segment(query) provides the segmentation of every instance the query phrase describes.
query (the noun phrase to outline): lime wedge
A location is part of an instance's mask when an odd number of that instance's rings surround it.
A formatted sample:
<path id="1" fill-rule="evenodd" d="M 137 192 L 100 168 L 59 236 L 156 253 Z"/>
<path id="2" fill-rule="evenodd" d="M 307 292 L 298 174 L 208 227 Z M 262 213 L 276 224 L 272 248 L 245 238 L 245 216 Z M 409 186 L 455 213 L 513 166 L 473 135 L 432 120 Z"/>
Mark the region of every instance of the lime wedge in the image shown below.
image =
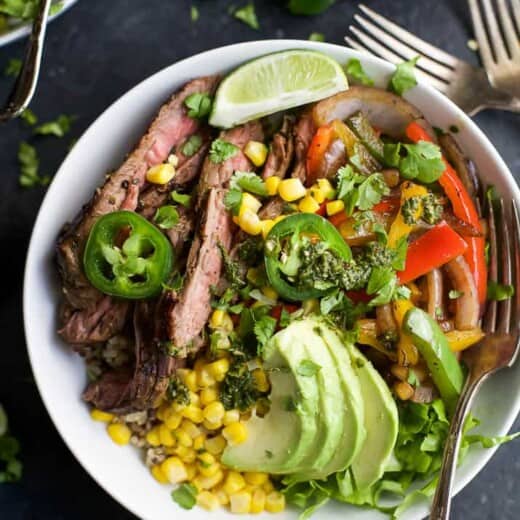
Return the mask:
<path id="1" fill-rule="evenodd" d="M 221 83 L 216 94 L 209 122 L 214 126 L 226 128 L 232 127 L 260 117 L 322 99 L 348 88 L 347 78 L 340 65 L 334 60 L 319 52 L 307 50 L 289 50 L 263 56 L 241 66 L 228 75 Z"/>

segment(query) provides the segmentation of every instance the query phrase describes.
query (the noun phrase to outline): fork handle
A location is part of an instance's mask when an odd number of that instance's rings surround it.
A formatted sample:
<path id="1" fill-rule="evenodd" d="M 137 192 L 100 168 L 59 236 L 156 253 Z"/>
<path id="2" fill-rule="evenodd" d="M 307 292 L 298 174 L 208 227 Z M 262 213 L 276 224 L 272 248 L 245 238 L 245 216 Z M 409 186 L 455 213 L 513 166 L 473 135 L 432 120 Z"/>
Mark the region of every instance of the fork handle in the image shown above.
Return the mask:
<path id="1" fill-rule="evenodd" d="M 39 10 L 34 20 L 32 29 L 22 69 L 17 79 L 6 105 L 0 110 L 0 122 L 6 121 L 20 115 L 28 106 L 34 94 L 36 87 L 39 74 L 46 28 L 52 0 L 42 0 Z"/>
<path id="2" fill-rule="evenodd" d="M 452 419 L 448 436 L 446 441 L 440 473 L 435 495 L 432 504 L 430 520 L 447 520 L 450 514 L 453 480 L 455 473 L 462 432 L 466 416 L 469 409 L 477 392 L 485 378 L 473 378 L 470 373 L 467 379 L 458 402 Z"/>

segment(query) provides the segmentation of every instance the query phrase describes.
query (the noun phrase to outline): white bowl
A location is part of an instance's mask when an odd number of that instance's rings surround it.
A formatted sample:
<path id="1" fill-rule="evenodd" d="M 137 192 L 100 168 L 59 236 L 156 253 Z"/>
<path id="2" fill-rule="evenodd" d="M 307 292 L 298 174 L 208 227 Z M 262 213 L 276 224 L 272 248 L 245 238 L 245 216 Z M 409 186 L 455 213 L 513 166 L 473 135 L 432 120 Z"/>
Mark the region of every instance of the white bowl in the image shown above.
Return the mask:
<path id="1" fill-rule="evenodd" d="M 31 22 L 26 22 L 18 25 L 0 36 L 0 47 L 1 47 L 17 40 L 29 35 L 32 29 L 32 25 Z M 49 18 L 49 22 L 53 21 L 54 19 L 58 17 L 75 4 L 78 0 L 63 0 L 63 6 L 60 11 Z"/>
<path id="2" fill-rule="evenodd" d="M 74 147 L 56 175 L 41 207 L 31 239 L 25 273 L 24 300 L 25 331 L 30 358 L 38 388 L 51 417 L 64 440 L 77 459 L 99 484 L 124 506 L 141 518 L 151 520 L 169 520 L 173 518 L 188 518 L 188 514 L 171 500 L 169 490 L 154 481 L 134 447 L 118 447 L 109 439 L 102 424 L 93 422 L 89 417 L 87 408 L 80 398 L 86 379 L 83 361 L 56 335 L 56 311 L 58 299 L 58 282 L 53 262 L 55 240 L 63 223 L 73 218 L 103 179 L 105 173 L 118 165 L 145 129 L 152 116 L 169 95 L 185 82 L 195 77 L 229 70 L 252 58 L 265 54 L 290 48 L 309 48 L 325 52 L 342 63 L 353 57 L 361 59 L 369 75 L 377 80 L 378 86 L 385 86 L 394 67 L 385 62 L 337 45 L 293 40 L 272 40 L 236 44 L 202 53 L 175 64 L 147 79 L 119 99 L 94 122 Z M 420 108 L 432 124 L 444 128 L 456 123 L 460 130 L 457 139 L 465 151 L 475 162 L 484 180 L 495 185 L 508 201 L 513 197 L 520 204 L 520 192 L 510 172 L 492 145 L 474 123 L 450 101 L 428 86 L 420 85 L 405 96 Z M 492 378 L 481 391 L 473 412 L 482 420 L 481 431 L 490 435 L 506 435 L 520 408 L 520 362 L 512 369 L 503 371 Z M 457 474 L 456 490 L 460 490 L 482 469 L 495 450 L 472 450 Z M 375 511 L 331 503 L 318 513 L 320 518 L 353 520 L 385 518 Z M 202 509 L 189 511 L 189 518 L 193 520 L 210 517 L 215 520 L 235 518 L 224 510 L 207 514 Z M 427 502 L 421 502 L 408 511 L 406 518 L 420 518 L 427 514 Z M 276 516 L 281 520 L 297 517 L 294 510 Z"/>

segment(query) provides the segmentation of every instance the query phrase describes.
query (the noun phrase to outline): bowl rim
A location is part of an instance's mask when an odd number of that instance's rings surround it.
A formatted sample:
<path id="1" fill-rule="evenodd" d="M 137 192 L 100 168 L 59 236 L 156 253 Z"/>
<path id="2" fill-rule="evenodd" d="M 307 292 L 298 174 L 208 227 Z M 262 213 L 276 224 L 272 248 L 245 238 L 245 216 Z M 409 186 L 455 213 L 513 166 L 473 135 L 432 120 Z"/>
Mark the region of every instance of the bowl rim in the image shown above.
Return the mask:
<path id="1" fill-rule="evenodd" d="M 240 56 L 240 51 L 256 47 L 260 44 L 271 49 L 257 54 L 257 57 L 267 53 L 296 48 L 306 48 L 326 52 L 342 52 L 371 64 L 378 70 L 378 75 L 390 74 L 394 70 L 394 66 L 385 60 L 364 54 L 344 46 L 335 44 L 295 39 L 264 39 L 231 44 L 203 51 L 185 58 L 165 67 L 144 79 L 125 92 L 107 107 L 88 127 L 60 166 L 46 194 L 38 212 L 31 235 L 25 264 L 23 294 L 23 314 L 26 345 L 32 369 L 40 396 L 53 423 L 64 442 L 76 459 L 95 482 L 116 501 L 131 512 L 141 518 L 151 518 L 135 507 L 126 503 L 121 493 L 111 488 L 96 471 L 96 467 L 92 464 L 71 438 L 67 437 L 60 426 L 62 419 L 57 415 L 52 403 L 47 396 L 47 391 L 35 361 L 34 345 L 31 341 L 32 335 L 29 317 L 30 285 L 32 275 L 32 258 L 35 254 L 36 245 L 39 229 L 45 225 L 41 218 L 50 203 L 53 188 L 66 173 L 68 169 L 68 165 L 82 141 L 95 132 L 100 121 L 109 115 L 112 110 L 116 111 L 121 104 L 161 76 L 171 74 L 175 68 L 190 65 L 197 70 L 198 60 L 205 60 L 234 51 Z M 473 132 L 491 157 L 500 177 L 511 189 L 513 198 L 520 204 L 520 190 L 505 162 L 487 137 L 474 121 L 449 99 L 429 85 L 418 80 L 419 88 L 425 90 L 427 97 L 433 97 L 440 103 L 446 105 L 448 109 L 459 121 Z M 454 494 L 460 492 L 483 468 L 499 447 L 493 447 L 482 452 L 472 471 L 456 479 L 454 487 Z M 514 404 L 510 407 L 507 420 L 502 425 L 503 430 L 509 430 L 520 410 L 520 392 Z M 426 505 L 421 512 L 423 517 L 426 511 Z M 194 77 L 200 75 L 197 71 Z"/>

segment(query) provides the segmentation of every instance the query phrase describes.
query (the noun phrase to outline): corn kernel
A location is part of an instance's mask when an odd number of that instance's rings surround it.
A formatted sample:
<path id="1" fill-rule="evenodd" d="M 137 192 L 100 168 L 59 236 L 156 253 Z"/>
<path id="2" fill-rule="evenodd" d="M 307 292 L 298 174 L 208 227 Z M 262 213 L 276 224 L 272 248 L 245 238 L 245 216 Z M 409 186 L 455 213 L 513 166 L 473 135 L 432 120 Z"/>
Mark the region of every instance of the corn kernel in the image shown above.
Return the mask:
<path id="1" fill-rule="evenodd" d="M 199 474 L 206 477 L 210 477 L 214 475 L 219 471 L 221 470 L 221 466 L 217 463 L 211 464 L 207 466 L 199 462 L 198 467 Z"/>
<path id="2" fill-rule="evenodd" d="M 192 447 L 193 443 L 192 437 L 185 431 L 180 429 L 179 429 L 174 432 L 176 438 L 179 445 L 179 446 L 183 446 L 188 448 Z"/>
<path id="3" fill-rule="evenodd" d="M 201 432 L 200 428 L 195 425 L 192 421 L 185 419 L 184 419 L 180 425 L 180 429 L 186 432 L 193 439 L 197 438 L 202 432 Z"/>
<path id="4" fill-rule="evenodd" d="M 211 454 L 209 452 L 205 452 L 198 455 L 198 460 L 205 466 L 209 466 L 215 463 L 216 461 L 215 457 Z"/>
<path id="5" fill-rule="evenodd" d="M 197 382 L 200 388 L 210 387 L 214 385 L 216 381 L 215 380 L 206 367 L 201 370 L 197 371 Z"/>
<path id="6" fill-rule="evenodd" d="M 218 392 L 216 388 L 204 388 L 200 393 L 200 401 L 203 406 L 205 406 L 209 404 L 218 400 Z"/>
<path id="7" fill-rule="evenodd" d="M 114 415 L 95 408 L 91 410 L 90 415 L 93 420 L 103 422 L 110 422 L 114 417 Z"/>
<path id="8" fill-rule="evenodd" d="M 317 184 L 314 184 L 312 187 L 307 190 L 307 194 L 315 199 L 318 204 L 322 204 L 325 200 L 325 197 L 323 193 Z"/>
<path id="9" fill-rule="evenodd" d="M 226 446 L 226 440 L 220 435 L 210 438 L 206 439 L 205 444 L 205 448 L 209 453 L 213 455 L 217 455 L 221 454 L 224 450 Z"/>
<path id="10" fill-rule="evenodd" d="M 251 161 L 257 167 L 261 166 L 265 163 L 267 156 L 268 152 L 268 148 L 263 142 L 255 141 L 249 141 L 244 148 L 244 153 Z"/>
<path id="11" fill-rule="evenodd" d="M 175 175 L 175 169 L 173 165 L 169 163 L 164 164 L 160 164 L 152 167 L 147 171 L 146 176 L 146 180 L 151 183 L 163 185 L 168 183 Z"/>
<path id="12" fill-rule="evenodd" d="M 255 486 L 261 486 L 265 484 L 268 480 L 268 478 L 269 478 L 267 473 L 259 472 L 245 472 L 244 477 L 247 483 L 252 485 Z"/>
<path id="13" fill-rule="evenodd" d="M 209 511 L 213 511 L 217 509 L 220 505 L 218 498 L 212 493 L 208 491 L 202 491 L 197 494 L 197 505 Z"/>
<path id="14" fill-rule="evenodd" d="M 262 224 L 260 219 L 258 215 L 247 208 L 238 218 L 238 224 L 242 230 L 250 235 L 256 236 L 261 233 L 262 229 Z"/>
<path id="15" fill-rule="evenodd" d="M 164 415 L 164 420 L 163 418 L 164 423 L 170 430 L 174 430 L 178 428 L 181 423 L 182 418 L 181 414 L 178 413 L 173 411 L 173 409 L 168 410 Z"/>
<path id="16" fill-rule="evenodd" d="M 239 422 L 240 418 L 240 414 L 239 410 L 235 409 L 231 409 L 233 410 L 227 410 L 225 413 L 223 420 L 223 425 L 227 426 L 233 423 Z"/>
<path id="17" fill-rule="evenodd" d="M 189 464 L 195 462 L 197 455 L 197 454 L 193 448 L 189 447 L 182 446 L 178 446 L 175 452 L 184 463 Z"/>
<path id="18" fill-rule="evenodd" d="M 255 197 L 249 193 L 245 192 L 242 195 L 241 205 L 240 206 L 239 215 L 245 211 L 248 210 L 252 211 L 253 213 L 257 213 L 261 207 L 261 202 Z"/>
<path id="19" fill-rule="evenodd" d="M 183 462 L 177 457 L 169 457 L 161 463 L 160 468 L 167 479 L 171 484 L 176 484 L 187 480 L 187 474 L 185 466 Z"/>
<path id="20" fill-rule="evenodd" d="M 250 511 L 252 497 L 250 492 L 245 491 L 241 491 L 230 495 L 230 512 L 237 514 L 242 514 L 249 513 Z"/>
<path id="21" fill-rule="evenodd" d="M 265 508 L 268 512 L 275 513 L 282 512 L 285 508 L 285 496 L 277 491 L 273 491 L 266 496 L 265 504 Z"/>
<path id="22" fill-rule="evenodd" d="M 206 435 L 202 433 L 195 438 L 194 437 L 193 444 L 193 449 L 197 452 L 204 451 L 205 449 Z"/>
<path id="23" fill-rule="evenodd" d="M 207 365 L 206 368 L 212 377 L 218 382 L 223 381 L 230 367 L 230 362 L 226 357 L 221 359 L 213 362 Z"/>
<path id="24" fill-rule="evenodd" d="M 159 483 L 163 484 L 167 484 L 169 482 L 168 479 L 162 470 L 160 465 L 156 465 L 151 468 L 152 477 L 153 476 Z"/>
<path id="25" fill-rule="evenodd" d="M 321 178 L 316 181 L 320 190 L 325 198 L 325 199 L 332 200 L 336 196 L 336 192 L 334 188 L 328 179 L 324 178 Z"/>
<path id="26" fill-rule="evenodd" d="M 269 233 L 276 223 L 275 220 L 271 219 L 261 220 L 262 230 L 262 237 L 265 239 Z"/>
<path id="27" fill-rule="evenodd" d="M 221 428 L 222 426 L 222 422 L 215 422 L 215 423 L 205 420 L 202 423 L 204 427 L 205 428 L 209 431 L 215 431 Z"/>
<path id="28" fill-rule="evenodd" d="M 213 492 L 219 501 L 220 505 L 224 506 L 229 504 L 229 497 L 222 487 L 219 486 L 213 490 Z"/>
<path id="29" fill-rule="evenodd" d="M 165 402 L 158 407 L 156 411 L 156 417 L 161 420 L 165 420 L 164 419 L 166 415 L 171 409 L 169 403 Z"/>
<path id="30" fill-rule="evenodd" d="M 212 314 L 210 320 L 209 324 L 210 328 L 215 329 L 219 328 L 222 325 L 224 317 L 226 311 L 219 309 L 215 309 Z"/>
<path id="31" fill-rule="evenodd" d="M 246 483 L 243 476 L 239 472 L 233 471 L 229 471 L 225 480 L 223 486 L 224 491 L 229 495 L 236 493 L 241 490 L 245 487 Z"/>
<path id="32" fill-rule="evenodd" d="M 327 215 L 330 216 L 334 215 L 344 210 L 345 208 L 344 202 L 341 200 L 336 200 L 327 203 L 326 206 Z"/>
<path id="33" fill-rule="evenodd" d="M 256 489 L 252 492 L 252 496 L 250 508 L 250 513 L 254 514 L 263 512 L 265 508 L 266 494 L 264 490 L 260 488 L 261 489 Z"/>
<path id="34" fill-rule="evenodd" d="M 223 404 L 217 401 L 206 406 L 203 411 L 203 416 L 205 420 L 209 422 L 214 424 L 219 423 L 221 424 L 225 414 L 225 410 Z"/>
<path id="35" fill-rule="evenodd" d="M 162 445 L 166 447 L 173 447 L 175 444 L 175 438 L 169 428 L 164 424 L 162 424 L 159 428 L 159 438 Z"/>
<path id="36" fill-rule="evenodd" d="M 298 204 L 298 208 L 301 212 L 306 213 L 316 213 L 320 207 L 320 205 L 313 197 L 309 196 L 305 196 Z"/>
<path id="37" fill-rule="evenodd" d="M 252 371 L 252 376 L 254 380 L 255 387 L 261 392 L 266 392 L 269 390 L 270 386 L 267 376 L 264 370 L 260 368 L 257 368 Z"/>
<path id="38" fill-rule="evenodd" d="M 129 443 L 131 436 L 131 431 L 126 424 L 119 423 L 112 423 L 107 426 L 107 431 L 113 442 L 119 445 L 125 445 Z"/>
<path id="39" fill-rule="evenodd" d="M 273 196 L 277 194 L 278 192 L 279 185 L 281 181 L 281 179 L 277 176 L 272 176 L 265 179 L 265 184 L 268 196 Z"/>
<path id="40" fill-rule="evenodd" d="M 195 371 L 190 370 L 185 374 L 184 379 L 184 381 L 183 381 L 190 391 L 195 392 L 199 391 L 198 390 L 197 379 L 197 375 Z"/>
<path id="41" fill-rule="evenodd" d="M 195 372 L 198 372 L 204 368 L 206 364 L 206 360 L 204 357 L 200 357 L 195 360 L 194 366 L 193 368 Z"/>
<path id="42" fill-rule="evenodd" d="M 273 483 L 269 480 L 264 484 L 263 483 L 262 489 L 268 494 L 275 490 Z"/>
<path id="43" fill-rule="evenodd" d="M 262 288 L 262 292 L 265 296 L 271 300 L 275 301 L 277 300 L 279 295 L 278 294 L 274 288 L 270 286 L 267 286 Z"/>
<path id="44" fill-rule="evenodd" d="M 198 490 L 206 490 L 211 489 L 216 486 L 222 482 L 224 478 L 224 474 L 222 470 L 219 470 L 217 473 L 211 476 L 207 477 L 199 475 L 193 479 L 192 483 L 196 486 Z"/>
<path id="45" fill-rule="evenodd" d="M 145 437 L 146 441 L 150 446 L 154 447 L 158 447 L 161 443 L 158 428 L 154 427 L 147 432 Z"/>
<path id="46" fill-rule="evenodd" d="M 180 414 L 186 407 L 187 405 L 183 403 L 177 402 L 173 402 L 175 403 L 172 403 L 171 407 L 174 413 Z"/>
<path id="47" fill-rule="evenodd" d="M 202 422 L 203 419 L 202 412 L 201 408 L 190 404 L 182 411 L 182 416 L 187 419 L 191 420 L 193 422 L 198 424 Z"/>
<path id="48" fill-rule="evenodd" d="M 300 199 L 306 195 L 306 190 L 300 179 L 296 178 L 281 180 L 278 188 L 278 192 L 281 198 L 286 201 L 291 202 Z"/>
<path id="49" fill-rule="evenodd" d="M 186 464 L 185 464 L 187 475 L 187 481 L 191 481 L 196 477 L 198 469 L 196 464 L 192 463 L 188 463 Z"/>

